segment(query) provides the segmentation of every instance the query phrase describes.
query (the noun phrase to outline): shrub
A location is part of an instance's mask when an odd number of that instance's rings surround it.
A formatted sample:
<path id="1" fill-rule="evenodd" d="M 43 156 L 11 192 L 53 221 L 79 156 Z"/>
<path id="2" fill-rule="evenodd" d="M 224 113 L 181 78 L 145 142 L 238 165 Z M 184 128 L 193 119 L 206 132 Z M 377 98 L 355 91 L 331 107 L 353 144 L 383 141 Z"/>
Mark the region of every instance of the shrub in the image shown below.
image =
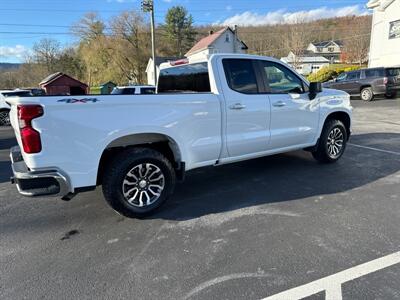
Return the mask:
<path id="1" fill-rule="evenodd" d="M 90 87 L 90 94 L 98 95 L 101 94 L 101 87 Z"/>
<path id="2" fill-rule="evenodd" d="M 363 66 L 353 65 L 343 65 L 340 64 L 336 65 L 331 65 L 328 67 L 321 68 L 318 72 L 309 75 L 307 79 L 311 82 L 325 82 L 333 79 L 340 75 L 342 73 L 360 69 Z"/>

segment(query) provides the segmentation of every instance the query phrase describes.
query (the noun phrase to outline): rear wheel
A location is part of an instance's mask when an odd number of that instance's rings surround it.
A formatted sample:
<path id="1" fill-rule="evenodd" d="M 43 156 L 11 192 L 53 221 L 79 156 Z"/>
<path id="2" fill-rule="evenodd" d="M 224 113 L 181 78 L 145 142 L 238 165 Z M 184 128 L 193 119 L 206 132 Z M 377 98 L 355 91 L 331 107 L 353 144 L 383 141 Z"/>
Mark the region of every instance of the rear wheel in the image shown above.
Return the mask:
<path id="1" fill-rule="evenodd" d="M 10 125 L 9 110 L 1 110 L 0 113 L 0 126 L 8 126 Z"/>
<path id="2" fill-rule="evenodd" d="M 367 101 L 368 102 L 373 100 L 374 99 L 374 95 L 372 89 L 373 88 L 368 87 L 361 89 L 361 98 L 363 101 Z"/>
<path id="3" fill-rule="evenodd" d="M 174 170 L 169 160 L 160 153 L 152 149 L 142 148 L 132 148 L 124 151 L 117 155 L 109 165 L 105 172 L 103 179 L 103 193 L 110 206 L 119 213 L 127 217 L 143 217 L 152 213 L 166 201 L 172 193 L 174 189 L 176 179 Z"/>
<path id="4" fill-rule="evenodd" d="M 389 99 L 393 99 L 396 98 L 397 95 L 396 92 L 391 93 L 385 94 L 385 97 Z"/>
<path id="5" fill-rule="evenodd" d="M 345 150 L 347 142 L 347 133 L 346 129 L 344 125 L 340 120 L 327 120 L 323 128 L 316 150 L 312 154 L 314 158 L 318 161 L 322 163 L 333 163 L 339 160 L 343 154 Z"/>

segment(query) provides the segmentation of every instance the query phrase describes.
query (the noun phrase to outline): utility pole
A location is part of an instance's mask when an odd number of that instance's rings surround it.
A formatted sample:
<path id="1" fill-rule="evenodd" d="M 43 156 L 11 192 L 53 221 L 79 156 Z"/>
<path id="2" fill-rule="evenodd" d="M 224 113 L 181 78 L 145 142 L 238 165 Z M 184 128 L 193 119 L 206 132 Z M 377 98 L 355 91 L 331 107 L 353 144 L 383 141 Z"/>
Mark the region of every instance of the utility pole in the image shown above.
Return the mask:
<path id="1" fill-rule="evenodd" d="M 236 25 L 234 25 L 234 43 L 233 45 L 234 53 L 237 53 L 237 42 L 238 36 L 237 32 L 238 30 L 238 26 Z"/>
<path id="2" fill-rule="evenodd" d="M 156 56 L 155 35 L 155 26 L 154 5 L 154 0 L 142 0 L 142 10 L 145 12 L 150 12 L 151 14 L 151 29 L 152 49 L 153 69 L 154 78 L 154 82 L 157 87 L 157 73 Z"/>

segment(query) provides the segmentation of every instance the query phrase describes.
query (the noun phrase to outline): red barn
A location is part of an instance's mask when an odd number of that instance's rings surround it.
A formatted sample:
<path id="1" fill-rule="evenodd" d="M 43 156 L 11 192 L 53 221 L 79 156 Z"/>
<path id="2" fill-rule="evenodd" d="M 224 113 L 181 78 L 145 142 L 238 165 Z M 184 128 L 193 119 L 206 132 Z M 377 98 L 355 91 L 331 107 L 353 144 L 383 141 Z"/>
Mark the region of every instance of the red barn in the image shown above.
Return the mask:
<path id="1" fill-rule="evenodd" d="M 47 95 L 84 95 L 88 93 L 88 85 L 77 80 L 66 74 L 59 72 L 56 73 L 52 74 L 47 77 L 41 82 L 39 84 L 40 87 L 45 90 Z"/>

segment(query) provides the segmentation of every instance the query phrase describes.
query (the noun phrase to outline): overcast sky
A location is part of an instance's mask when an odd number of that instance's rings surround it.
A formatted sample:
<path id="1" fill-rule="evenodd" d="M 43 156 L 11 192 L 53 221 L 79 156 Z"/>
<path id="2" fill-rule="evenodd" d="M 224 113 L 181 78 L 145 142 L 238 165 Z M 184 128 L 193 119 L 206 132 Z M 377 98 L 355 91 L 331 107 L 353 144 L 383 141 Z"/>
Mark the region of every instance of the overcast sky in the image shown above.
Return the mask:
<path id="1" fill-rule="evenodd" d="M 34 42 L 44 37 L 50 37 L 58 39 L 64 45 L 69 45 L 75 42 L 69 31 L 69 26 L 80 19 L 85 12 L 96 11 L 106 20 L 124 10 L 140 8 L 140 0 L 0 0 L 0 62 L 18 62 L 23 61 L 24 54 L 31 48 Z M 337 16 L 356 15 L 362 15 L 369 12 L 364 8 L 367 1 L 341 0 L 287 0 L 283 1 L 269 0 L 155 0 L 157 23 L 162 23 L 167 9 L 175 5 L 184 5 L 194 17 L 195 24 L 200 25 L 210 24 L 239 25 L 243 26 L 252 25 L 274 24 L 299 20 L 312 20 Z"/>

